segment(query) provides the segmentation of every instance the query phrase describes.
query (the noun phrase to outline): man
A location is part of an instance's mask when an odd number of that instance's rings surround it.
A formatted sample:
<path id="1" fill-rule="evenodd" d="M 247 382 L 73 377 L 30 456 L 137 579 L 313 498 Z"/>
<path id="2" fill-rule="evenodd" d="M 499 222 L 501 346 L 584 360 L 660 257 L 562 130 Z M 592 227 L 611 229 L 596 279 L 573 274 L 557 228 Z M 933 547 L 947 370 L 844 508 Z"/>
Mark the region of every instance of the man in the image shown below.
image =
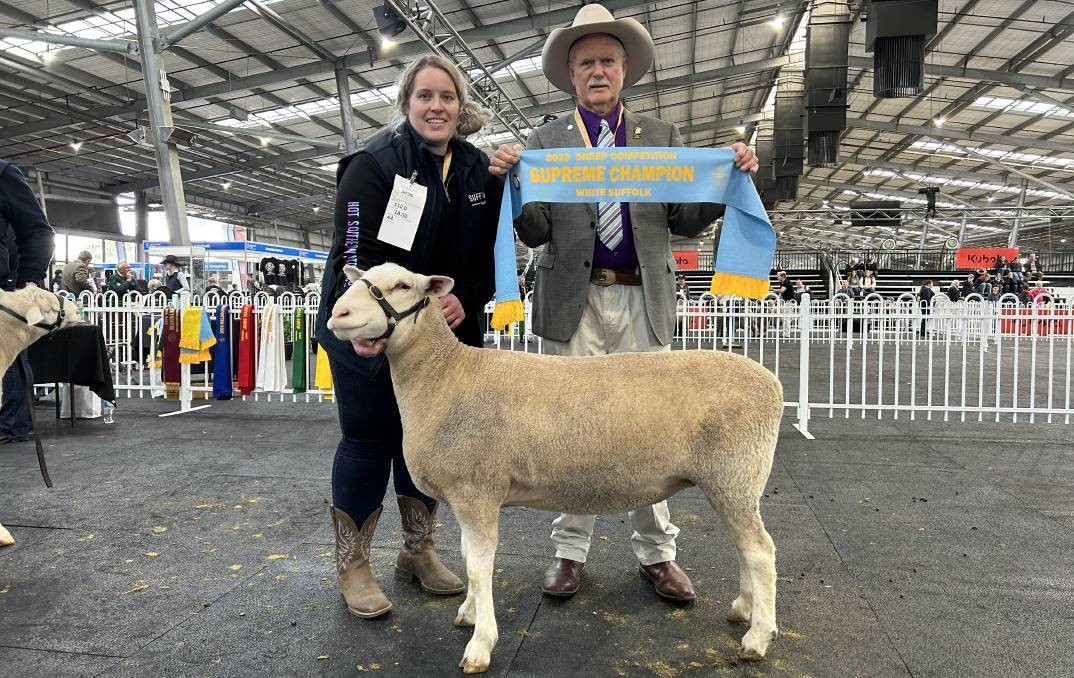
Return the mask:
<path id="1" fill-rule="evenodd" d="M 795 300 L 794 288 L 794 284 L 789 278 L 785 271 L 777 271 L 776 295 L 784 302 Z"/>
<path id="2" fill-rule="evenodd" d="M 92 259 L 92 254 L 88 251 L 81 251 L 76 260 L 65 265 L 61 274 L 61 289 L 77 294 L 83 291 L 96 292 L 96 287 L 89 265 Z"/>
<path id="3" fill-rule="evenodd" d="M 714 204 L 609 203 L 590 204 L 559 204 L 527 203 L 515 224 L 520 240 L 531 247 L 547 245 L 536 261 L 537 277 L 532 318 L 535 333 L 543 337 L 549 352 L 561 355 L 592 355 L 633 351 L 669 350 L 675 322 L 675 264 L 671 254 L 669 232 L 690 238 L 698 234 L 722 214 L 722 206 Z M 602 5 L 590 4 L 580 9 L 571 27 L 553 30 L 542 53 L 544 74 L 553 85 L 579 99 L 575 113 L 549 122 L 530 133 L 527 148 L 638 146 L 662 147 L 683 146 L 677 129 L 669 123 L 624 109 L 618 94 L 641 79 L 654 61 L 653 39 L 635 19 L 616 20 Z M 631 511 L 632 544 L 642 570 L 661 596 L 677 601 L 692 601 L 696 595 L 687 574 L 675 563 L 678 528 L 671 523 L 666 502 Z M 596 517 L 562 514 L 554 523 L 555 560 L 545 575 L 542 590 L 549 595 L 566 598 L 578 591 Z M 490 172 L 503 176 L 518 162 L 520 147 L 502 145 L 490 160 Z M 736 166 L 749 172 L 757 168 L 756 156 L 745 145 L 734 145 Z M 626 394 L 608 394 L 612 397 L 630 397 Z"/>
<path id="4" fill-rule="evenodd" d="M 54 249 L 54 234 L 32 191 L 21 173 L 15 166 L 0 159 L 0 288 L 9 291 L 22 287 L 29 283 L 43 286 Z M 25 389 L 33 381 L 25 351 L 19 354 L 12 366 L 0 366 L 6 369 L 2 382 L 3 398 L 0 408 L 0 444 L 24 441 L 31 435 L 31 420 Z"/>
<path id="5" fill-rule="evenodd" d="M 117 262 L 116 272 L 109 277 L 106 283 L 106 289 L 114 292 L 121 297 L 128 292 L 139 292 L 138 284 L 135 278 L 128 262 L 124 261 Z"/>

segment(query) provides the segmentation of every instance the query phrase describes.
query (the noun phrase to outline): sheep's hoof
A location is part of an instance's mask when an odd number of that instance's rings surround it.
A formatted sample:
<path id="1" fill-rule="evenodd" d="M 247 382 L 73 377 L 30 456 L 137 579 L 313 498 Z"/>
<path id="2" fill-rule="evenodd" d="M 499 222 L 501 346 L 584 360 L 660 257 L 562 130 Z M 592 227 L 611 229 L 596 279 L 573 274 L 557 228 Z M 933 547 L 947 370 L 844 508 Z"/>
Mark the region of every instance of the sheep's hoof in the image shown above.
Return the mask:
<path id="1" fill-rule="evenodd" d="M 489 662 L 468 659 L 464 657 L 459 664 L 465 674 L 482 673 L 487 671 L 489 666 Z"/>
<path id="2" fill-rule="evenodd" d="M 733 609 L 725 616 L 727 620 L 734 623 L 750 623 L 750 615 L 741 613 Z"/>
<path id="3" fill-rule="evenodd" d="M 742 647 L 737 654 L 740 659 L 747 661 L 763 661 L 764 655 L 754 650 L 748 650 Z"/>
<path id="4" fill-rule="evenodd" d="M 458 615 L 454 620 L 453 625 L 460 627 L 472 627 L 475 625 L 473 620 L 467 619 L 462 615 Z"/>

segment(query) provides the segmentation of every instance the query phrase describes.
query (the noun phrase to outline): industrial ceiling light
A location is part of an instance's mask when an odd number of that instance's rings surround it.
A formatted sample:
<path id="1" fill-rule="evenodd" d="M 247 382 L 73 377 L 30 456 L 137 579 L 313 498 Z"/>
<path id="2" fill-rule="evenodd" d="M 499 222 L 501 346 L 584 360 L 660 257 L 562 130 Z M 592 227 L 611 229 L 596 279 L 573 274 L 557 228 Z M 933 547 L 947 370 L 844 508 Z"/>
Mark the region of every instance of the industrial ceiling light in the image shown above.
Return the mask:
<path id="1" fill-rule="evenodd" d="M 266 147 L 271 143 L 272 139 L 269 137 L 259 137 L 259 139 L 261 146 Z"/>
<path id="2" fill-rule="evenodd" d="M 78 141 L 73 141 L 69 144 L 75 155 L 79 152 L 84 142 Z"/>
<path id="3" fill-rule="evenodd" d="M 226 191 L 230 189 L 232 182 L 230 181 L 226 181 L 221 183 L 221 188 Z"/>
<path id="4" fill-rule="evenodd" d="M 316 206 L 313 208 L 313 212 L 315 213 L 319 213 L 320 209 L 321 209 L 320 206 Z"/>
<path id="5" fill-rule="evenodd" d="M 934 123 L 936 127 L 942 127 L 946 121 L 946 120 L 943 116 L 939 116 L 934 119 Z"/>
<path id="6" fill-rule="evenodd" d="M 777 29 L 781 29 L 786 21 L 782 15 L 783 14 L 778 14 L 768 23 Z"/>
<path id="7" fill-rule="evenodd" d="M 386 4 L 377 7 L 373 10 L 375 19 L 381 39 L 381 45 L 387 47 L 394 44 L 393 39 L 407 29 L 407 24 L 397 12 L 392 8 Z"/>
<path id="8" fill-rule="evenodd" d="M 995 196 L 994 192 L 990 192 L 986 197 L 987 201 L 991 203 L 995 200 Z"/>

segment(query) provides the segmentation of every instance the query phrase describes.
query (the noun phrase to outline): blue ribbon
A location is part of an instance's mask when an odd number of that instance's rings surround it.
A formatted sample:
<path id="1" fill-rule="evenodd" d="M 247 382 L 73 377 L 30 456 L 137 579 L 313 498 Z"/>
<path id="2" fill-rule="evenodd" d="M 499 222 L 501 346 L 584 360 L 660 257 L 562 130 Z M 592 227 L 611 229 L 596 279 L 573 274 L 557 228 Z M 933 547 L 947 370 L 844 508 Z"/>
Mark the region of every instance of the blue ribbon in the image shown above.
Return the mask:
<path id="1" fill-rule="evenodd" d="M 519 301 L 514 242 L 513 222 L 521 213 L 523 204 L 529 202 L 591 203 L 602 202 L 722 203 L 726 206 L 715 267 L 718 279 L 723 274 L 748 280 L 746 287 L 737 289 L 767 290 L 767 283 L 776 244 L 775 233 L 749 175 L 734 168 L 734 151 L 726 149 L 664 148 L 638 147 L 589 148 L 580 147 L 523 151 L 520 162 L 510 174 L 503 194 L 495 248 L 497 304 Z M 764 295 L 728 289 L 725 293 L 759 297 Z"/>

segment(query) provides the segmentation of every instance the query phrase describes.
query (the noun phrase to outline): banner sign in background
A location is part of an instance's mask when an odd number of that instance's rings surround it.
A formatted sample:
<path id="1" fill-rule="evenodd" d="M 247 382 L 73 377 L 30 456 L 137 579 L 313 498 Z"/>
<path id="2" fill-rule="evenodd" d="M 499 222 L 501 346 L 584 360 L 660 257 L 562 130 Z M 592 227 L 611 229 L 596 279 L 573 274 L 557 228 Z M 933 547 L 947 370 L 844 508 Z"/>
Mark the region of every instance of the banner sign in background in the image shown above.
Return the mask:
<path id="1" fill-rule="evenodd" d="M 971 270 L 980 268 L 989 269 L 994 268 L 998 256 L 1004 256 L 1009 263 L 1019 257 L 1019 248 L 959 248 L 956 254 L 956 269 Z"/>
<path id="2" fill-rule="evenodd" d="M 696 251 L 673 251 L 672 254 L 676 262 L 677 269 L 681 271 L 693 270 L 697 270 L 699 262 L 699 253 Z"/>

